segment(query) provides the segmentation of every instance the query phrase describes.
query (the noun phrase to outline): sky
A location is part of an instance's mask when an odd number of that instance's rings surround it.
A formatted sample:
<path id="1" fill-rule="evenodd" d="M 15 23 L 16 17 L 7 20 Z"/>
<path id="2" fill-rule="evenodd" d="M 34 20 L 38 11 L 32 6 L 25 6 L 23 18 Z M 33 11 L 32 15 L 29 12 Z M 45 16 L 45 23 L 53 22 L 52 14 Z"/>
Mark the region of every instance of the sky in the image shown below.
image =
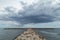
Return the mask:
<path id="1" fill-rule="evenodd" d="M 0 0 L 0 28 L 60 28 L 60 0 Z"/>

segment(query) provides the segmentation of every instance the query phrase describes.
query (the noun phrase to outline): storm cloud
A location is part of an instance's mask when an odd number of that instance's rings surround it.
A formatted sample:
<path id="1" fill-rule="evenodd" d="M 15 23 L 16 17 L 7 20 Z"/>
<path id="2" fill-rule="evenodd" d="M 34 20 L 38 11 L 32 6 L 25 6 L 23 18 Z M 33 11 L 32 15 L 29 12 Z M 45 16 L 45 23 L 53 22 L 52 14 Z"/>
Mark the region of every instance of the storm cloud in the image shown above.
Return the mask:
<path id="1" fill-rule="evenodd" d="M 11 18 L 18 22 L 22 24 L 35 23 L 42 23 L 53 22 L 54 21 L 54 17 L 53 17 L 49 15 L 45 15 L 41 14 L 43 15 L 38 15 L 30 16 L 18 17 L 13 17 Z"/>
<path id="2" fill-rule="evenodd" d="M 35 23 L 33 24 L 40 23 L 44 23 L 53 22 L 57 20 L 60 19 L 59 16 L 60 18 L 60 16 L 59 12 L 60 13 L 59 9 L 60 11 L 59 7 L 60 9 L 59 5 L 60 5 L 58 2 L 56 3 L 55 4 L 56 0 L 54 2 L 51 0 L 47 1 L 49 0 L 44 1 L 45 0 L 40 1 L 36 2 L 38 3 L 34 3 L 30 5 L 27 5 L 25 2 L 25 5 L 22 1 L 21 4 L 24 6 L 22 8 L 24 9 L 16 11 L 16 9 L 12 7 L 5 7 L 5 12 L 6 12 L 8 13 L 0 16 L 0 20 L 11 21 L 15 21 L 20 24 L 24 24 Z M 3 11 L 3 13 L 4 13 L 4 12 Z M 57 12 L 58 12 L 58 13 L 57 13 Z"/>

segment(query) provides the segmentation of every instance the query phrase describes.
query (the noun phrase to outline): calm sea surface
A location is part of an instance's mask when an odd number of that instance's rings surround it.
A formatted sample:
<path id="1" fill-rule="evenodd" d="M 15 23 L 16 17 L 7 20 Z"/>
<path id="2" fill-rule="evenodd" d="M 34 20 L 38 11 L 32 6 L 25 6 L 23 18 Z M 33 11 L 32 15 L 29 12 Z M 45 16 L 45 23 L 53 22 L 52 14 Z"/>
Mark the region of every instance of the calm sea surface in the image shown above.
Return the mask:
<path id="1" fill-rule="evenodd" d="M 34 32 L 38 32 L 39 35 L 43 36 L 48 40 L 60 40 L 60 28 L 56 28 L 52 29 L 54 28 L 48 29 L 40 29 L 42 28 L 38 29 L 34 28 L 36 29 L 32 29 L 36 31 Z M 12 40 L 18 35 L 24 32 L 26 29 L 0 29 L 0 40 Z"/>

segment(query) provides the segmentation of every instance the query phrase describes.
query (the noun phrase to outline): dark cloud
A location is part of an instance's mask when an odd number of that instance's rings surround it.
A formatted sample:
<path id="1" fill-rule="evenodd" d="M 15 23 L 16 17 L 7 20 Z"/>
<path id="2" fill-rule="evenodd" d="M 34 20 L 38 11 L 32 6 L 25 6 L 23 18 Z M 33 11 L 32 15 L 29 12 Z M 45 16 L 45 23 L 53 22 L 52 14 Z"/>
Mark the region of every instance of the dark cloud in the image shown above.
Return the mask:
<path id="1" fill-rule="evenodd" d="M 49 15 L 46 15 L 42 14 L 40 15 L 29 16 L 19 17 L 10 17 L 13 19 L 18 22 L 23 24 L 34 23 L 44 23 L 53 22 L 54 21 L 54 17 L 53 17 Z"/>

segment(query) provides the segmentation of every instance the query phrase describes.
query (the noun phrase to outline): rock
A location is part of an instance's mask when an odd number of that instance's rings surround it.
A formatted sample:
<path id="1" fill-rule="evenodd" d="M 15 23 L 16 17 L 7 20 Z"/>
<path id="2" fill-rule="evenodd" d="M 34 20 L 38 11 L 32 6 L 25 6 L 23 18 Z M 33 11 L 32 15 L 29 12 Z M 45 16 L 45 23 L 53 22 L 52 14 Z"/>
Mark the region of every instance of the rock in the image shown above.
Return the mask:
<path id="1" fill-rule="evenodd" d="M 16 40 L 45 40 L 45 38 L 39 35 L 34 31 L 31 29 L 27 29 L 27 31 L 23 31 L 25 32 L 14 39 Z"/>

